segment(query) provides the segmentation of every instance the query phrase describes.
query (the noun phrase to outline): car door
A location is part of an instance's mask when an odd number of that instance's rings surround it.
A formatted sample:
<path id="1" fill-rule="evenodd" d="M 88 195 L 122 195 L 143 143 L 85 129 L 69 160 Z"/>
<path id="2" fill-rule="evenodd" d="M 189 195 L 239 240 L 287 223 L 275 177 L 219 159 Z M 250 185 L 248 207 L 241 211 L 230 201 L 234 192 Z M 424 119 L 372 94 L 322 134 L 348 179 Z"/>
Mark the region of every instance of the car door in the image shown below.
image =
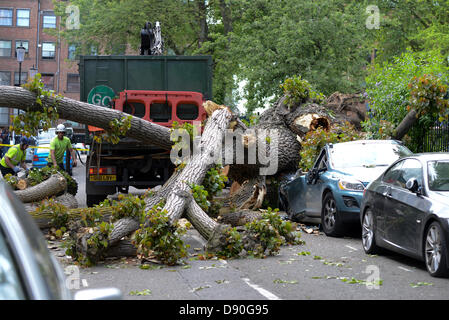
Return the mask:
<path id="1" fill-rule="evenodd" d="M 328 166 L 327 161 L 327 156 L 325 147 L 321 152 L 315 163 L 313 167 L 313 171 L 315 172 L 315 178 L 308 181 L 306 180 L 307 185 L 305 199 L 307 209 L 306 210 L 306 215 L 313 217 L 321 217 L 322 197 L 322 192 L 324 185 L 323 175 L 326 170 Z"/>
<path id="2" fill-rule="evenodd" d="M 418 209 L 419 203 L 422 199 L 415 193 L 408 190 L 405 185 L 408 180 L 413 177 L 417 179 L 420 186 L 422 186 L 423 180 L 423 169 L 420 161 L 413 159 L 405 159 L 400 169 L 398 177 L 395 183 L 391 185 L 391 189 L 387 193 L 385 197 L 385 223 L 387 224 L 386 233 L 386 238 L 393 244 L 401 249 L 414 253 L 418 250 L 419 244 L 419 236 L 420 224 L 423 219 L 421 211 Z"/>
<path id="3" fill-rule="evenodd" d="M 387 216 L 386 212 L 391 204 L 389 197 L 391 195 L 391 191 L 392 187 L 396 184 L 401 171 L 400 170 L 403 164 L 403 161 L 399 161 L 387 170 L 383 175 L 380 183 L 376 187 L 373 193 L 373 205 L 372 210 L 374 211 L 376 219 L 377 232 L 380 237 L 387 240 L 386 238 L 386 234 L 390 226 L 386 221 Z"/>

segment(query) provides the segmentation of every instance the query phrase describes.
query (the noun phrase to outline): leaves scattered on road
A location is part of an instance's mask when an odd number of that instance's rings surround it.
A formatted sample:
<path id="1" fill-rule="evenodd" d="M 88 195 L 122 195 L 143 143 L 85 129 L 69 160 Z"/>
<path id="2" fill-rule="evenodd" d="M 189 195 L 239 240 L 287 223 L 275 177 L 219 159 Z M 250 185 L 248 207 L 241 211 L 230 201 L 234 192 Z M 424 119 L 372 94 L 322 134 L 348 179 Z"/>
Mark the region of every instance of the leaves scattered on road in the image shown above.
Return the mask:
<path id="1" fill-rule="evenodd" d="M 433 283 L 421 282 L 413 282 L 415 283 L 410 283 L 410 285 L 412 288 L 416 288 L 424 286 L 433 286 Z"/>
<path id="2" fill-rule="evenodd" d="M 147 296 L 152 294 L 151 290 L 149 289 L 145 289 L 141 291 L 133 291 L 129 292 L 129 295 L 134 296 Z"/>

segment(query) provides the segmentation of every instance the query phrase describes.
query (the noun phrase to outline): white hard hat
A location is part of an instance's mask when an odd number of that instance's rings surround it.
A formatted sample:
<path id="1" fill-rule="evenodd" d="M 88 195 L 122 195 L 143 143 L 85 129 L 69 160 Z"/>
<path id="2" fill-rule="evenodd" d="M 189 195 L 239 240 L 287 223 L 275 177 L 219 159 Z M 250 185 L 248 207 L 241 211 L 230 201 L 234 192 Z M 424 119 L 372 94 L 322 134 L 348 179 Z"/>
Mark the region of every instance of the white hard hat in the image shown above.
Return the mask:
<path id="1" fill-rule="evenodd" d="M 60 132 L 64 132 L 65 134 L 66 130 L 66 129 L 64 125 L 63 124 L 59 124 L 56 128 L 56 133 Z"/>

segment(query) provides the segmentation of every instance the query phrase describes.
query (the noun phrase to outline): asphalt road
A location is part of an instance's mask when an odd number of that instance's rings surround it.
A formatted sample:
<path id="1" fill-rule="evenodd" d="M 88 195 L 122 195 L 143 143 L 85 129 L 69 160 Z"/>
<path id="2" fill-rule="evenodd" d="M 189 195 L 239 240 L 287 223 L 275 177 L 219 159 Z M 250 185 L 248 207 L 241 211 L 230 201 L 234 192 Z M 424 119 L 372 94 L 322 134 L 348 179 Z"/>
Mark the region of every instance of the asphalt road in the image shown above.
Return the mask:
<path id="1" fill-rule="evenodd" d="M 117 287 L 122 291 L 124 299 L 173 300 L 345 300 L 420 300 L 449 299 L 449 279 L 432 278 L 427 272 L 423 263 L 391 252 L 386 252 L 378 256 L 372 256 L 365 254 L 362 248 L 358 229 L 354 229 L 351 237 L 339 238 L 330 238 L 320 232 L 309 234 L 302 230 L 302 238 L 306 244 L 283 247 L 277 256 L 260 259 L 251 258 L 228 260 L 198 260 L 198 253 L 202 252 L 204 241 L 194 229 L 189 230 L 183 241 L 190 245 L 189 251 L 190 255 L 182 266 L 166 266 L 153 263 L 148 264 L 143 268 L 140 261 L 136 259 L 111 259 L 91 268 L 74 268 L 71 260 L 66 257 L 61 249 L 52 250 L 66 269 L 73 290 L 91 288 Z M 84 207 L 84 165 L 74 169 L 74 177 L 78 180 L 79 188 L 77 199 Z"/>

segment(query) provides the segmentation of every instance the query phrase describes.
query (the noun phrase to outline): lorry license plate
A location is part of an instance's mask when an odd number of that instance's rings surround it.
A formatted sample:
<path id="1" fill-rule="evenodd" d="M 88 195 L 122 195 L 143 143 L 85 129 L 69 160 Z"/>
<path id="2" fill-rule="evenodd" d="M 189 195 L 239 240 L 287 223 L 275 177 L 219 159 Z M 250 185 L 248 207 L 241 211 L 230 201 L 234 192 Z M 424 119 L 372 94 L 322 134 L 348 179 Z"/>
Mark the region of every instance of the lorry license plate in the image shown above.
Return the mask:
<path id="1" fill-rule="evenodd" d="M 116 181 L 116 175 L 90 175 L 89 178 L 90 181 Z"/>

